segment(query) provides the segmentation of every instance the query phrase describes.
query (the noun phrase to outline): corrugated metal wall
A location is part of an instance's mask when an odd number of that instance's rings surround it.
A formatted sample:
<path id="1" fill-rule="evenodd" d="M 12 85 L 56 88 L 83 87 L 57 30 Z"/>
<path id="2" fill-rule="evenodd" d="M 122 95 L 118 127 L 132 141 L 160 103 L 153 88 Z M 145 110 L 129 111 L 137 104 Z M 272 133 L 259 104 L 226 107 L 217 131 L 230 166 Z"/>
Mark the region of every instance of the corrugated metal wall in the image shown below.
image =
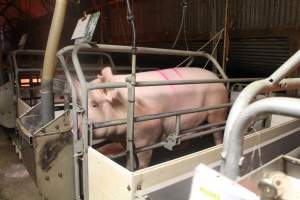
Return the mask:
<path id="1" fill-rule="evenodd" d="M 237 31 L 271 29 L 280 29 L 300 27 L 300 0 L 230 0 L 230 16 L 233 30 Z M 160 40 L 172 40 L 172 36 L 176 35 L 179 27 L 181 16 L 181 0 L 153 0 L 149 1 L 135 0 L 134 7 L 136 19 L 138 37 L 141 42 Z M 189 36 L 196 38 L 198 34 L 210 32 L 212 30 L 213 0 L 188 0 L 188 11 L 186 21 L 186 29 Z M 127 41 L 130 37 L 130 31 L 126 21 L 126 11 L 124 8 L 124 2 L 118 2 L 111 10 L 110 17 L 113 41 L 124 41 L 124 32 L 127 32 Z M 217 29 L 219 30 L 223 27 L 224 15 L 224 4 L 225 0 L 216 0 L 217 22 Z"/>
<path id="2" fill-rule="evenodd" d="M 246 77 L 257 76 L 264 77 L 271 74 L 277 68 L 288 59 L 290 53 L 289 50 L 288 40 L 285 38 L 269 38 L 267 39 L 238 39 L 231 42 L 230 46 L 229 63 L 228 72 L 231 76 L 238 77 L 244 76 Z"/>
<path id="3" fill-rule="evenodd" d="M 231 13 L 232 19 L 234 23 L 234 27 L 238 30 L 260 29 L 277 28 L 281 29 L 291 27 L 300 27 L 300 0 L 231 0 Z"/>
<path id="4" fill-rule="evenodd" d="M 229 72 L 235 76 L 267 76 L 284 62 L 290 55 L 292 50 L 290 48 L 292 41 L 288 38 L 300 28 L 300 0 L 230 0 L 230 9 L 231 39 L 229 57 Z M 179 28 L 182 13 L 181 6 L 181 0 L 153 0 L 149 1 L 135 0 L 134 5 L 137 27 L 137 36 L 138 42 L 150 46 L 157 46 L 163 43 L 165 47 L 170 47 L 175 38 Z M 186 29 L 189 46 L 193 49 L 197 49 L 201 43 L 207 39 L 212 31 L 214 0 L 188 0 L 188 11 L 186 21 Z M 126 21 L 126 9 L 124 9 L 124 3 L 119 2 L 112 9 L 110 18 L 112 25 L 111 30 L 113 43 L 122 43 L 125 41 L 129 43 L 131 36 L 130 28 Z M 217 30 L 221 30 L 223 27 L 225 0 L 216 0 L 216 6 Z M 184 48 L 184 43 L 182 40 L 176 48 Z M 183 33 L 180 38 L 183 40 Z"/>

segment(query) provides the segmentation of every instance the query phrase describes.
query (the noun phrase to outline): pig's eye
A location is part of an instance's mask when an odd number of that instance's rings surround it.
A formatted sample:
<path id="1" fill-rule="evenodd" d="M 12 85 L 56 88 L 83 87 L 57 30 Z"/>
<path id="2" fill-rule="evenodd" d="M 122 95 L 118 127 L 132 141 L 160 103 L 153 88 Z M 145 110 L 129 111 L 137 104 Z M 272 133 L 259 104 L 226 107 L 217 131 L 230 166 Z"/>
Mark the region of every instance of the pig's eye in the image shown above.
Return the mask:
<path id="1" fill-rule="evenodd" d="M 95 108 L 99 106 L 99 105 L 96 101 L 92 101 L 91 104 L 91 106 Z"/>
<path id="2" fill-rule="evenodd" d="M 93 107 L 95 108 L 99 106 L 98 105 L 97 103 L 93 103 L 92 106 Z"/>

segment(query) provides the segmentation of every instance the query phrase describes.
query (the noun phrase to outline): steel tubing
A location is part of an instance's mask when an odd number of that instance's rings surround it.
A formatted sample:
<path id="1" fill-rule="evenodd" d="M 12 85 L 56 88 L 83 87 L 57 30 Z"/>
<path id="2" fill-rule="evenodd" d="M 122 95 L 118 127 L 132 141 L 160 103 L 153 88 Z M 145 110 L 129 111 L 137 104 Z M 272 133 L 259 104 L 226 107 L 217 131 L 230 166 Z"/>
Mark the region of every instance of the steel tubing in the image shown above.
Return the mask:
<path id="1" fill-rule="evenodd" d="M 148 115 L 136 117 L 135 118 L 134 122 L 140 122 L 158 119 L 176 116 L 181 115 L 194 113 L 199 112 L 204 112 L 206 111 L 220 109 L 229 107 L 233 104 L 229 103 L 224 104 L 216 105 L 211 106 L 196 108 L 189 109 L 177 111 L 162 113 L 150 115 Z M 102 122 L 97 122 L 93 123 L 93 127 L 94 129 L 107 127 L 119 125 L 126 124 L 126 119 L 119 119 L 121 120 L 117 120 Z"/>
<path id="2" fill-rule="evenodd" d="M 227 156 L 233 147 L 228 144 L 233 138 L 234 136 L 230 133 L 235 129 L 234 124 L 239 117 L 241 113 L 254 99 L 258 94 L 264 92 L 269 91 L 275 91 L 279 89 L 285 90 L 298 88 L 299 83 L 299 79 L 295 79 L 291 80 L 287 79 L 282 81 L 282 77 L 283 78 L 288 75 L 291 71 L 295 70 L 299 67 L 300 61 L 300 50 L 299 50 L 268 78 L 254 82 L 248 85 L 240 94 L 236 100 L 229 114 L 226 125 L 224 136 L 224 143 L 223 141 L 224 146 L 223 151 L 221 155 L 223 159 L 221 167 L 221 171 L 226 175 L 225 170 L 229 166 L 225 166 L 227 162 L 226 163 Z"/>
<path id="3" fill-rule="evenodd" d="M 234 124 L 234 128 L 231 132 L 231 140 L 227 143 L 231 147 L 229 152 L 227 150 L 226 161 L 222 172 L 228 177 L 234 180 L 239 176 L 240 168 L 242 164 L 243 146 L 243 134 L 250 124 L 252 120 L 254 120 L 258 115 L 267 114 L 276 114 L 283 115 L 300 118 L 300 101 L 299 99 L 283 97 L 271 97 L 255 102 L 242 111 L 237 119 Z"/>

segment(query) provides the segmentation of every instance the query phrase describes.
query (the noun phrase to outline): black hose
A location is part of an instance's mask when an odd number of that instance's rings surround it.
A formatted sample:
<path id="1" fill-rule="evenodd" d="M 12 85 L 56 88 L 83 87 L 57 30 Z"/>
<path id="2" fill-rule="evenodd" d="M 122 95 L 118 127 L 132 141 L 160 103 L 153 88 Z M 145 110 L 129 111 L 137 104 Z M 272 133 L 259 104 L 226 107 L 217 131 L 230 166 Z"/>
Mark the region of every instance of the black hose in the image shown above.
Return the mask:
<path id="1" fill-rule="evenodd" d="M 185 23 L 186 13 L 187 7 L 188 3 L 187 5 L 187 0 L 182 0 L 182 14 L 180 26 L 178 32 L 176 36 L 176 38 L 172 46 L 173 49 L 176 45 L 178 41 L 182 31 L 182 29 Z"/>

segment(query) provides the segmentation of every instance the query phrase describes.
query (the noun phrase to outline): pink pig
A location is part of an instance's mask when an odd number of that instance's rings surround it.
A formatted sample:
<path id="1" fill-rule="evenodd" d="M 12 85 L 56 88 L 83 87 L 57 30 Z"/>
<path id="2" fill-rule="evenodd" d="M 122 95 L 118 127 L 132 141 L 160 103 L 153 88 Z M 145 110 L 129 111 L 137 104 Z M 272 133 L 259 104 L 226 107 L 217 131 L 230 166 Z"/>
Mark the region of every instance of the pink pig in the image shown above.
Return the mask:
<path id="1" fill-rule="evenodd" d="M 211 84 L 183 85 L 139 87 L 135 87 L 135 116 L 147 115 L 173 111 L 214 105 L 228 103 L 228 94 L 226 89 L 222 83 L 213 83 Z M 90 122 L 102 122 L 112 120 L 127 118 L 127 102 L 128 96 L 126 87 L 116 89 L 103 89 L 93 90 L 89 92 L 89 108 L 88 113 Z M 136 148 L 152 145 L 163 140 L 171 133 L 175 131 L 175 117 L 165 118 L 142 122 L 135 123 L 135 131 L 134 140 Z M 174 68 L 156 71 L 136 73 L 136 81 L 152 81 L 175 80 L 217 79 L 217 76 L 211 72 L 203 69 L 189 67 L 191 68 Z M 194 128 L 205 122 L 212 123 L 216 123 L 226 120 L 227 114 L 227 109 L 220 109 L 184 115 L 181 116 L 181 129 L 187 129 Z M 94 139 L 109 139 L 115 142 L 122 143 L 125 147 L 126 133 L 126 125 L 121 125 L 98 129 L 95 129 L 93 135 Z M 90 83 L 120 82 L 125 82 L 125 78 L 130 75 L 113 75 L 110 67 L 106 67 L 102 69 L 101 75 Z M 152 155 L 152 150 L 137 153 L 140 168 L 144 168 L 148 166 Z M 220 144 L 222 141 L 221 133 L 214 133 L 215 144 Z M 80 97 L 79 83 L 75 84 Z"/>

